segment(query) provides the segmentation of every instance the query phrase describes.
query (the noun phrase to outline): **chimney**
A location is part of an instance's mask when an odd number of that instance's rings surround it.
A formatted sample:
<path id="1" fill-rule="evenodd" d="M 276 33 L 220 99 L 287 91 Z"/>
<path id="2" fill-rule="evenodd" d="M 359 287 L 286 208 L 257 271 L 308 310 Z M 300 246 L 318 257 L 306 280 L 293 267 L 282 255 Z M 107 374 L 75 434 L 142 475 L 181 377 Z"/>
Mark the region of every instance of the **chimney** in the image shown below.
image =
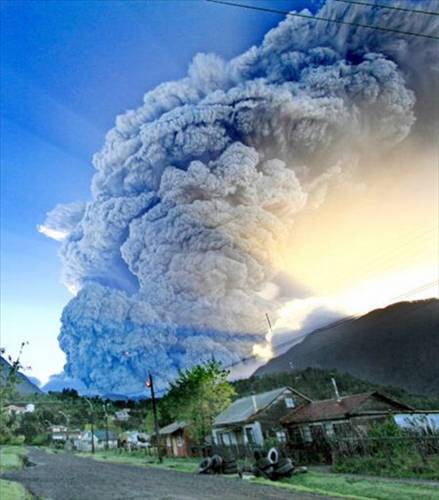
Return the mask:
<path id="1" fill-rule="evenodd" d="M 341 403 L 341 398 L 339 393 L 336 381 L 334 377 L 332 377 L 331 380 L 333 385 L 336 398 L 337 402 Z"/>
<path id="2" fill-rule="evenodd" d="M 256 399 L 255 395 L 253 393 L 251 397 L 252 398 L 253 408 L 256 413 L 258 410 Z"/>

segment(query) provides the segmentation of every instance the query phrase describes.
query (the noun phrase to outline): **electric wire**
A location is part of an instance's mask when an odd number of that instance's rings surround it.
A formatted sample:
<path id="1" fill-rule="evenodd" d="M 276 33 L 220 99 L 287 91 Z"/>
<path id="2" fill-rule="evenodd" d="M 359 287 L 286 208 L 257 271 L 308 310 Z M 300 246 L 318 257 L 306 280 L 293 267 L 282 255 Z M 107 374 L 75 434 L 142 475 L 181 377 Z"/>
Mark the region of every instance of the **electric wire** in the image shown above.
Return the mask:
<path id="1" fill-rule="evenodd" d="M 227 6 L 236 7 L 258 11 L 279 14 L 308 19 L 314 21 L 322 21 L 326 22 L 352 26 L 379 31 L 388 32 L 404 35 L 439 40 L 439 37 L 422 33 L 413 32 L 391 28 L 376 26 L 360 23 L 342 20 L 340 19 L 333 19 L 320 16 L 316 16 L 294 12 L 285 11 L 266 7 L 260 7 L 221 0 L 204 0 L 207 2 L 219 4 Z"/>
<path id="2" fill-rule="evenodd" d="M 334 1 L 348 4 L 352 4 L 370 7 L 399 11 L 410 13 L 437 16 L 439 16 L 439 12 L 427 11 L 415 9 L 411 9 L 404 7 L 395 6 L 376 3 L 359 1 L 357 0 L 332 0 Z"/>

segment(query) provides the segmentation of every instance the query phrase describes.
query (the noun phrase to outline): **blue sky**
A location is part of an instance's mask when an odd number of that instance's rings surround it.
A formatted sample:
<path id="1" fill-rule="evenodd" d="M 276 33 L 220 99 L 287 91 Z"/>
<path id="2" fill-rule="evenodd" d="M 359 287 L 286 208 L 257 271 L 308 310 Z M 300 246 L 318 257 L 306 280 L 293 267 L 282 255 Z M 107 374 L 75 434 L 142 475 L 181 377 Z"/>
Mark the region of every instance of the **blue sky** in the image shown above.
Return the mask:
<path id="1" fill-rule="evenodd" d="M 32 367 L 32 374 L 42 379 L 62 369 L 63 357 L 56 340 L 61 312 L 71 296 L 60 282 L 60 264 L 57 257 L 58 245 L 37 232 L 36 226 L 44 221 L 45 213 L 58 203 L 88 199 L 92 173 L 91 156 L 101 147 L 106 131 L 112 127 L 116 115 L 140 104 L 144 93 L 161 82 L 183 77 L 191 60 L 197 52 L 214 52 L 229 59 L 261 40 L 265 32 L 278 23 L 282 16 L 211 4 L 200 0 L 85 0 L 41 1 L 2 0 L 1 59 L 2 84 L 1 89 L 1 274 L 2 278 L 1 301 L 1 344 L 14 354 L 22 340 L 30 341 L 22 360 Z M 300 0 L 275 0 L 278 9 L 301 8 L 307 3 Z M 273 6 L 273 0 L 246 1 L 261 6 Z"/>

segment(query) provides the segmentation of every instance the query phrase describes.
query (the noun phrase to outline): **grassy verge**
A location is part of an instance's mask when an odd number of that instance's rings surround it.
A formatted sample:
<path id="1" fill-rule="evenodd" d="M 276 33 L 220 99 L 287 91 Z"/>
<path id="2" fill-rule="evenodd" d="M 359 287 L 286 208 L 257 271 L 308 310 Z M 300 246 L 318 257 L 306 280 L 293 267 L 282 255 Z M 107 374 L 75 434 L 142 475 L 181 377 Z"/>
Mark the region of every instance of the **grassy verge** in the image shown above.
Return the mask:
<path id="1" fill-rule="evenodd" d="M 11 481 L 0 479 L 0 498 L 3 500 L 28 500 L 32 499 L 32 497 L 21 484 Z"/>
<path id="2" fill-rule="evenodd" d="M 5 446 L 0 448 L 0 474 L 8 471 L 21 469 L 24 465 L 24 460 L 26 456 L 26 448 L 19 446 Z M 0 479 L 0 498 L 3 500 L 30 500 L 32 496 L 21 484 L 12 481 Z"/>
<path id="3" fill-rule="evenodd" d="M 427 500 L 439 499 L 439 489 L 432 486 L 406 483 L 395 481 L 383 480 L 379 478 L 373 479 L 360 479 L 336 475 L 314 472 L 308 472 L 308 473 L 295 476 L 289 479 L 273 482 L 261 478 L 254 479 L 254 481 L 289 489 L 298 492 L 316 493 L 324 495 L 361 500 L 371 499 L 386 500 L 414 500 L 423 499 Z"/>
<path id="4" fill-rule="evenodd" d="M 0 449 L 0 473 L 12 470 L 16 470 L 22 468 L 24 464 L 24 459 L 26 455 L 26 448 L 19 446 L 2 446 Z"/>
<path id="5" fill-rule="evenodd" d="M 315 493 L 335 497 L 359 500 L 370 500 L 374 499 L 381 500 L 416 500 L 421 499 L 430 500 L 439 499 L 439 489 L 428 485 L 412 484 L 408 482 L 389 481 L 388 479 L 369 479 L 341 476 L 343 475 L 315 472 L 310 472 L 294 476 L 289 479 L 274 482 L 259 478 L 250 479 L 253 481 L 291 490 L 297 493 Z M 165 458 L 163 464 L 159 464 L 156 459 L 146 456 L 141 452 L 133 453 L 125 453 L 111 450 L 106 452 L 97 452 L 93 457 L 98 460 L 145 466 L 151 466 L 185 472 L 195 473 L 201 459 L 195 458 Z M 91 453 L 81 453 L 82 456 L 92 457 Z"/>
<path id="6" fill-rule="evenodd" d="M 110 461 L 112 462 L 146 466 L 152 466 L 160 468 L 169 469 L 185 472 L 195 472 L 201 459 L 197 458 L 165 458 L 161 465 L 156 458 L 148 456 L 141 452 L 133 452 L 129 453 L 112 450 L 108 451 L 97 451 L 93 456 L 90 452 L 84 453 L 78 453 L 78 455 L 93 458 L 102 461 Z"/>
<path id="7" fill-rule="evenodd" d="M 392 460 L 382 457 L 359 457 L 347 458 L 333 466 L 334 472 L 359 474 L 387 477 L 423 479 L 432 480 L 439 480 L 439 455 L 430 456 L 427 460 L 422 461 L 419 455 L 414 455 L 406 454 L 403 456 L 399 456 Z"/>

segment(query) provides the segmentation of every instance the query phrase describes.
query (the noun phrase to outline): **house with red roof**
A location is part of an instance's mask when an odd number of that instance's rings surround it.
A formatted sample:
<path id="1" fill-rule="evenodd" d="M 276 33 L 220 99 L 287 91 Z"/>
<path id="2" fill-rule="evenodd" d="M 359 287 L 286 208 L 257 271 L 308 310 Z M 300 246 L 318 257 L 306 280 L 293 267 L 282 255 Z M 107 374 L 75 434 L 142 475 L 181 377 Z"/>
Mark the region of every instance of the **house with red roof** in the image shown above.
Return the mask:
<path id="1" fill-rule="evenodd" d="M 293 446 L 316 442 L 324 438 L 343 437 L 365 435 L 372 425 L 383 422 L 391 415 L 413 413 L 415 409 L 377 391 L 364 393 L 324 400 L 308 402 L 292 410 L 280 420 L 282 426 L 287 430 L 289 441 Z"/>

